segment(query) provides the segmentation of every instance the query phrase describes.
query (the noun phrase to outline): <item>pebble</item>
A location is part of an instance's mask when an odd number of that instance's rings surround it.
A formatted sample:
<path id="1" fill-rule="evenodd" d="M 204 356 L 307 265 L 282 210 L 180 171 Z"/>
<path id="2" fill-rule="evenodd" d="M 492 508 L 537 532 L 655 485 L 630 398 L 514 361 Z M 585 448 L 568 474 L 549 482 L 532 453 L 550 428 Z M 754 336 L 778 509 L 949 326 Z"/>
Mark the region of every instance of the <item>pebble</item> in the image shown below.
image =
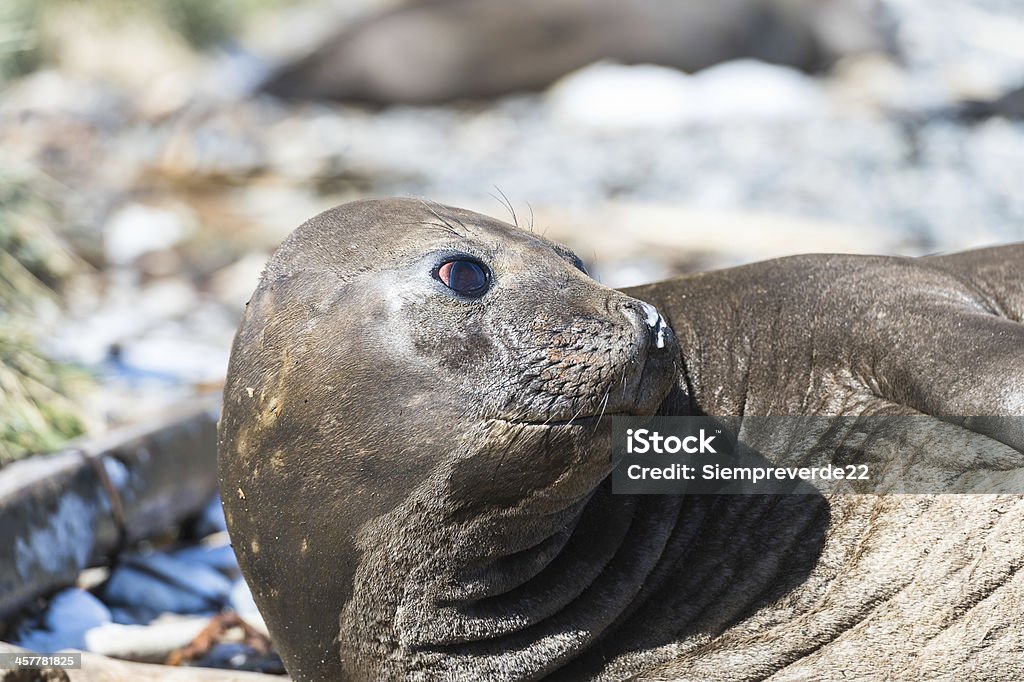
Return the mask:
<path id="1" fill-rule="evenodd" d="M 112 657 L 138 661 L 162 662 L 174 650 L 188 645 L 208 624 L 211 618 L 204 616 L 169 616 L 165 615 L 146 625 L 129 625 L 118 623 L 108 623 L 91 629 L 84 634 L 84 646 L 89 651 Z"/>
<path id="2" fill-rule="evenodd" d="M 127 624 L 145 623 L 163 613 L 206 614 L 218 611 L 227 601 L 232 582 L 217 570 L 201 563 L 184 561 L 164 553 L 155 552 L 151 554 L 129 556 L 112 572 L 111 577 L 103 589 L 103 599 L 112 607 L 119 607 L 115 614 L 115 621 Z"/>
<path id="3" fill-rule="evenodd" d="M 84 631 L 101 624 L 111 622 L 111 615 L 106 606 L 90 592 L 77 588 L 69 588 L 58 593 L 51 602 L 45 621 L 46 627 L 51 630 L 63 629 Z"/>
<path id="4" fill-rule="evenodd" d="M 194 664 L 198 666 L 216 668 L 239 670 L 269 674 L 282 675 L 286 673 L 281 659 L 275 654 L 264 654 L 252 647 L 242 643 L 225 642 L 217 644 L 203 657 Z"/>
<path id="5" fill-rule="evenodd" d="M 184 548 L 173 553 L 172 557 L 179 561 L 190 563 L 198 563 L 215 569 L 221 573 L 236 579 L 241 573 L 234 553 L 230 545 L 226 543 L 215 546 L 201 545 Z"/>
<path id="6" fill-rule="evenodd" d="M 78 588 L 70 588 L 57 593 L 51 600 L 42 622 L 42 628 L 27 632 L 24 636 L 16 639 L 15 644 L 39 652 L 52 652 L 68 648 L 85 649 L 85 635 L 90 629 L 111 623 L 112 619 L 111 611 L 96 597 L 88 591 Z"/>
<path id="7" fill-rule="evenodd" d="M 569 125 L 611 130 L 670 128 L 701 123 L 712 124 L 735 121 L 758 122 L 819 117 L 825 113 L 826 100 L 820 82 L 795 69 L 749 60 L 737 60 L 720 64 L 691 75 L 669 68 L 650 65 L 625 65 L 603 62 L 586 67 L 562 79 L 548 92 L 547 101 L 555 119 Z"/>
<path id="8" fill-rule="evenodd" d="M 111 217 L 104 228 L 104 252 L 109 265 L 127 265 L 145 253 L 169 248 L 179 243 L 193 228 L 194 218 L 188 214 L 187 210 L 179 208 L 175 210 L 138 204 L 128 204 L 117 210 Z"/>
<path id="9" fill-rule="evenodd" d="M 138 379 L 147 378 L 198 384 L 222 381 L 229 355 L 229 348 L 193 338 L 183 331 L 173 328 L 162 334 L 158 330 L 125 346 L 122 352 L 120 370 Z"/>

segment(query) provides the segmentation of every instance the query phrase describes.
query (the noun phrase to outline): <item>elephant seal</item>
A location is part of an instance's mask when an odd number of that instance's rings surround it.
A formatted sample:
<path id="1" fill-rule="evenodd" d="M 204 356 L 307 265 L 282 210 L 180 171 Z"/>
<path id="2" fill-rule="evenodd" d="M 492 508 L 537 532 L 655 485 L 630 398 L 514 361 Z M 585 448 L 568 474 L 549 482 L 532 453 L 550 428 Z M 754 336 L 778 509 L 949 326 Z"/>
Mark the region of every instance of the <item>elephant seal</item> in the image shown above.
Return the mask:
<path id="1" fill-rule="evenodd" d="M 1018 496 L 646 496 L 611 494 L 608 415 L 858 414 L 911 411 L 954 429 L 974 430 L 1022 460 L 1005 472 L 1024 471 L 1024 441 L 971 415 L 1024 415 L 1024 244 L 929 259 L 801 255 L 619 292 L 592 281 L 571 251 L 531 233 L 469 211 L 412 200 L 375 200 L 342 205 L 306 222 L 277 250 L 245 312 L 232 350 L 220 427 L 221 490 L 233 546 L 287 669 L 295 680 L 462 679 L 741 679 L 848 673 L 861 679 L 912 679 L 953 670 L 1010 679 L 1020 672 L 1024 630 L 1015 609 L 1024 595 L 1023 500 Z"/>
<path id="2" fill-rule="evenodd" d="M 517 91 L 543 89 L 565 74 L 602 59 L 633 63 L 654 63 L 692 72 L 730 59 L 751 58 L 811 71 L 824 69 L 843 56 L 876 51 L 892 51 L 891 40 L 884 34 L 876 0 L 678 0 L 667 2 L 655 0 L 517 0 L 421 0 L 382 10 L 327 37 L 309 53 L 277 69 L 260 88 L 266 93 L 285 98 L 327 98 L 385 105 L 399 103 L 426 104 L 469 98 L 488 98 Z"/>

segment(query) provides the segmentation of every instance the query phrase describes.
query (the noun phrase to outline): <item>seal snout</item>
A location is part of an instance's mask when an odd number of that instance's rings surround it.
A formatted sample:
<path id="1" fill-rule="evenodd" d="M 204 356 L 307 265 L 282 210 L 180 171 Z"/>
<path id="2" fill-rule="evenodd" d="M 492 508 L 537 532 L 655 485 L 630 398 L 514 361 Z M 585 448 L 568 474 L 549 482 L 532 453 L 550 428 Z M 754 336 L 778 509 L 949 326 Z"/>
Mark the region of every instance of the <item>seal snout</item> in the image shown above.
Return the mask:
<path id="1" fill-rule="evenodd" d="M 653 413 L 661 403 L 674 381 L 676 374 L 676 361 L 679 351 L 675 335 L 668 322 L 653 304 L 627 297 L 620 305 L 620 310 L 627 319 L 635 334 L 632 380 L 627 382 L 626 390 L 633 404 L 629 411 L 638 414 Z"/>
<path id="2" fill-rule="evenodd" d="M 650 330 L 654 343 L 657 348 L 664 348 L 666 344 L 666 332 L 671 333 L 670 329 L 659 311 L 652 305 L 646 302 L 641 301 L 639 304 L 644 314 L 644 322 Z"/>
<path id="3" fill-rule="evenodd" d="M 623 312 L 644 339 L 647 352 L 664 353 L 674 345 L 674 334 L 668 323 L 655 306 L 647 302 L 634 299 L 629 299 L 622 307 Z"/>

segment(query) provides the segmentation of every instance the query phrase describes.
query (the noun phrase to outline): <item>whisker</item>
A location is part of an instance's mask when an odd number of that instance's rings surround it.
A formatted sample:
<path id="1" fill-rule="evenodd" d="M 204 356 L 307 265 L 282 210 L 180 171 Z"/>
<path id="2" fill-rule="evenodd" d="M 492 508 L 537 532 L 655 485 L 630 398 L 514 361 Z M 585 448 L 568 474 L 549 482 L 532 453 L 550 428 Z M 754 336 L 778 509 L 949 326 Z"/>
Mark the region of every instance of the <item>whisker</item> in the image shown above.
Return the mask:
<path id="1" fill-rule="evenodd" d="M 494 189 L 500 194 L 500 199 L 492 193 L 490 195 L 504 205 L 506 209 L 510 212 L 514 224 L 518 229 L 519 225 L 517 215 L 511 202 L 502 190 L 496 185 L 494 185 Z"/>
<path id="2" fill-rule="evenodd" d="M 456 216 L 453 214 L 449 214 L 448 218 L 455 222 L 464 229 L 468 231 L 470 228 Z M 443 209 L 442 205 L 434 203 L 439 209 Z"/>
<path id="3" fill-rule="evenodd" d="M 606 390 L 601 409 L 597 422 L 595 425 L 595 430 L 599 427 L 607 408 L 608 403 L 610 398 L 610 385 Z"/>
<path id="4" fill-rule="evenodd" d="M 567 425 L 571 425 L 574 420 L 578 417 L 583 410 L 585 406 L 585 404 L 580 406 L 579 410 L 568 420 Z"/>
<path id="5" fill-rule="evenodd" d="M 456 234 L 464 238 L 468 238 L 468 236 L 460 233 L 458 231 L 454 226 L 424 200 L 419 198 L 420 203 L 435 217 L 451 229 Z M 455 221 L 465 229 L 467 229 L 465 225 L 455 218 Z"/>
<path id="6" fill-rule="evenodd" d="M 434 222 L 424 221 L 414 221 L 416 222 L 397 223 L 401 225 L 432 227 L 436 228 L 440 231 L 460 238 L 464 238 L 464 236 L 447 225 Z"/>

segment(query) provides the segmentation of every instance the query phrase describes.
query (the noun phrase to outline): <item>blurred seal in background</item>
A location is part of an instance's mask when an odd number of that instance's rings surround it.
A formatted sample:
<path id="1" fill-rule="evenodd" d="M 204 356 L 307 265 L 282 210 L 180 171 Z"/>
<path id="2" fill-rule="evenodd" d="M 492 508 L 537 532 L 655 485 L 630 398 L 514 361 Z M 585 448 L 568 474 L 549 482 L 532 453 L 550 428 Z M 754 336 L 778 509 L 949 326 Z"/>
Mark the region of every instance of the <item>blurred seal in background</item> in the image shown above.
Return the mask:
<path id="1" fill-rule="evenodd" d="M 262 87 L 268 93 L 287 98 L 318 98 L 378 103 L 439 103 L 458 99 L 495 97 L 517 91 L 542 89 L 564 75 L 599 60 L 658 64 L 692 72 L 731 59 L 751 58 L 812 72 L 824 69 L 844 56 L 874 51 L 891 51 L 891 41 L 883 30 L 879 7 L 871 0 L 635 0 L 422 0 L 371 16 L 339 30 L 299 60 L 283 65 Z"/>

